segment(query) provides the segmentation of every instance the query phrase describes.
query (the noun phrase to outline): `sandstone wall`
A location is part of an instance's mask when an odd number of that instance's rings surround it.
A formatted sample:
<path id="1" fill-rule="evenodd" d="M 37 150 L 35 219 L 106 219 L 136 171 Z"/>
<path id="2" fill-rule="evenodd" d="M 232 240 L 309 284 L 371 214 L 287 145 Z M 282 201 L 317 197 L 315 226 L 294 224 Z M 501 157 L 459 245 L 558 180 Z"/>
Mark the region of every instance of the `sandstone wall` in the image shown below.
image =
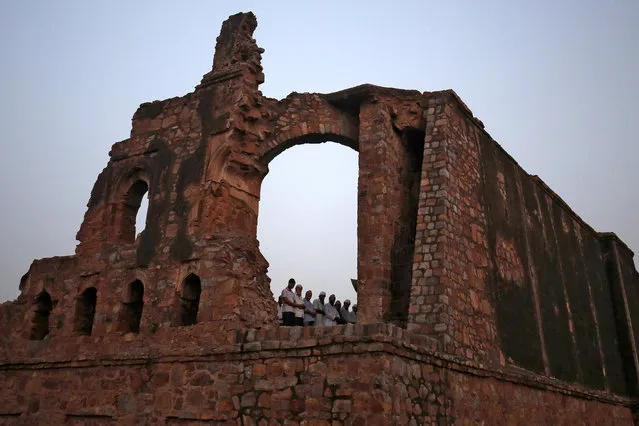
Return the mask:
<path id="1" fill-rule="evenodd" d="M 155 333 L 146 337 L 130 334 L 123 339 L 108 337 L 89 337 L 38 341 L 25 352 L 14 353 L 0 365 L 0 383 L 7 392 L 0 393 L 0 424 L 304 424 L 309 425 L 420 424 L 509 424 L 527 421 L 531 424 L 574 424 L 584 419 L 592 420 L 587 424 L 632 424 L 628 400 L 555 381 L 501 371 L 489 371 L 439 354 L 434 340 L 389 325 L 345 326 L 326 328 L 275 328 L 256 330 L 240 330 L 223 336 L 204 324 Z"/>

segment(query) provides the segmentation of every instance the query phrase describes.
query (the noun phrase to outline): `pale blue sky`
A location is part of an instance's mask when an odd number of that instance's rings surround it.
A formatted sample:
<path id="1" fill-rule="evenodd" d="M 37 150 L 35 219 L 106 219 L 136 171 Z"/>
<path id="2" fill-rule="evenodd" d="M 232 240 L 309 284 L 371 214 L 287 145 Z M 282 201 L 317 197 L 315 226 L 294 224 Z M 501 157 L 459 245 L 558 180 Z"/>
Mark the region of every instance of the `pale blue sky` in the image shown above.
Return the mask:
<path id="1" fill-rule="evenodd" d="M 540 175 L 579 215 L 599 231 L 615 231 L 633 250 L 639 250 L 639 166 L 639 120 L 633 116 L 639 93 L 639 1 L 616 1 L 329 1 L 315 2 L 287 1 L 16 1 L 0 1 L 0 128 L 2 133 L 1 178 L 0 300 L 16 298 L 19 279 L 34 258 L 71 254 L 93 182 L 107 162 L 110 145 L 129 136 L 131 116 L 140 103 L 189 93 L 211 67 L 214 46 L 222 21 L 236 12 L 252 10 L 258 18 L 257 41 L 262 48 L 266 82 L 260 87 L 266 96 L 282 98 L 292 91 L 330 92 L 365 83 L 419 90 L 454 89 L 485 124 L 488 131 L 529 173 Z M 270 262 L 274 293 L 279 291 L 290 274 L 315 290 L 335 291 L 339 297 L 352 297 L 348 281 L 355 274 L 355 230 L 357 154 L 333 143 L 293 148 L 274 160 L 264 186 L 259 235 L 264 252 Z M 286 221 L 277 206 L 289 206 L 298 220 Z"/>

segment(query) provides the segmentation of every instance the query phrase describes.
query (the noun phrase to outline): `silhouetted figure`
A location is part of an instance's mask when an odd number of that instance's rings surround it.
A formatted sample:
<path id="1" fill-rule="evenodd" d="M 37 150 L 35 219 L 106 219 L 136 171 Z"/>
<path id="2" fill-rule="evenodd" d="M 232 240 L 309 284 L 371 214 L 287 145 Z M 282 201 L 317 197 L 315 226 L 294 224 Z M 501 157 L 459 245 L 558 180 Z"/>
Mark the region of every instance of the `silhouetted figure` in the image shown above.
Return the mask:
<path id="1" fill-rule="evenodd" d="M 342 319 L 345 323 L 355 323 L 355 319 L 352 311 L 349 310 L 349 309 L 351 302 L 349 299 L 346 299 L 340 311 L 340 315 Z"/>
<path id="2" fill-rule="evenodd" d="M 338 317 L 336 318 L 336 322 L 338 325 L 342 325 L 346 323 L 345 319 L 341 316 L 342 307 L 341 302 L 339 300 L 335 302 L 334 306 L 338 314 Z"/>

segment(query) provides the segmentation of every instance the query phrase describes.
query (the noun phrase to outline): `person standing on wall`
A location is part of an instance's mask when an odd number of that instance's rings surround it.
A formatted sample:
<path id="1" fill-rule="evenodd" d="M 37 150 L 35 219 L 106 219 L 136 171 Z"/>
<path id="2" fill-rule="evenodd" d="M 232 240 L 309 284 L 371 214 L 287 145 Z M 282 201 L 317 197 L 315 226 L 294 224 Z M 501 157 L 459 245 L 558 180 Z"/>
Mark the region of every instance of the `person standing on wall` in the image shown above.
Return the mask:
<path id="1" fill-rule="evenodd" d="M 295 311 L 296 307 L 295 300 L 295 296 L 293 290 L 294 285 L 295 287 L 295 281 L 292 277 L 291 279 L 289 279 L 287 287 L 283 290 L 281 294 L 282 304 L 282 325 L 287 326 L 294 326 L 295 320 Z"/>
<path id="2" fill-rule="evenodd" d="M 332 326 L 337 324 L 337 319 L 339 318 L 339 314 L 335 306 L 334 306 L 336 298 L 334 294 L 329 295 L 329 303 L 325 305 L 324 309 L 325 313 L 324 320 L 324 326 Z"/>
<path id="3" fill-rule="evenodd" d="M 349 310 L 350 304 L 351 306 L 351 301 L 348 299 L 346 299 L 341 309 L 340 313 L 341 317 L 345 322 L 346 323 L 355 323 L 356 321 L 353 312 Z"/>
<path id="4" fill-rule="evenodd" d="M 295 288 L 294 301 L 296 306 L 294 310 L 295 321 L 294 326 L 303 326 L 304 324 L 303 320 L 304 316 L 305 307 L 304 300 L 302 293 L 303 285 L 297 284 Z"/>
<path id="5" fill-rule="evenodd" d="M 346 323 L 344 318 L 342 316 L 342 306 L 341 301 L 337 300 L 334 304 L 334 306 L 338 314 L 336 320 L 335 320 L 337 325 L 342 325 Z"/>
<path id="6" fill-rule="evenodd" d="M 316 317 L 317 315 L 314 309 L 312 302 L 311 301 L 312 293 L 311 289 L 305 292 L 304 306 L 305 304 L 304 315 L 304 326 L 314 326 L 316 321 Z"/>
<path id="7" fill-rule="evenodd" d="M 316 313 L 315 322 L 315 326 L 324 326 L 324 314 L 325 300 L 326 294 L 323 290 L 319 295 L 319 297 L 313 301 L 313 308 Z"/>
<path id="8" fill-rule="evenodd" d="M 277 304 L 278 304 L 277 311 L 278 315 L 279 325 L 283 325 L 282 309 L 283 307 L 282 298 L 283 300 L 282 296 L 279 296 Z"/>

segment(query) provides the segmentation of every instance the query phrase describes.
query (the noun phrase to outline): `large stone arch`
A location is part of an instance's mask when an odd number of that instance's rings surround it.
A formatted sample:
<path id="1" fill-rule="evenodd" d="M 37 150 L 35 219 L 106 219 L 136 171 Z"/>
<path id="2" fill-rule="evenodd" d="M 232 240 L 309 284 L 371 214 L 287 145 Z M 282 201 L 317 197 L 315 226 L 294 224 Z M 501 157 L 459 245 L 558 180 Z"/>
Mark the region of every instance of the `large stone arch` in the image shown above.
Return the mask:
<path id="1" fill-rule="evenodd" d="M 358 116 L 349 112 L 338 108 L 328 102 L 322 95 L 305 93 L 293 93 L 281 101 L 282 112 L 275 121 L 272 131 L 273 136 L 269 141 L 262 145 L 258 157 L 261 164 L 267 166 L 269 162 L 286 149 L 296 145 L 308 143 L 318 143 L 333 141 L 350 147 L 359 151 L 359 129 Z"/>
<path id="2" fill-rule="evenodd" d="M 359 123 L 357 113 L 341 109 L 333 105 L 320 94 L 298 93 L 294 92 L 278 103 L 276 111 L 280 114 L 271 120 L 270 137 L 266 142 L 261 144 L 256 156 L 258 167 L 264 172 L 260 175 L 258 198 L 258 203 L 261 198 L 261 186 L 268 173 L 270 162 L 285 150 L 298 145 L 331 142 L 335 142 L 359 152 Z"/>

